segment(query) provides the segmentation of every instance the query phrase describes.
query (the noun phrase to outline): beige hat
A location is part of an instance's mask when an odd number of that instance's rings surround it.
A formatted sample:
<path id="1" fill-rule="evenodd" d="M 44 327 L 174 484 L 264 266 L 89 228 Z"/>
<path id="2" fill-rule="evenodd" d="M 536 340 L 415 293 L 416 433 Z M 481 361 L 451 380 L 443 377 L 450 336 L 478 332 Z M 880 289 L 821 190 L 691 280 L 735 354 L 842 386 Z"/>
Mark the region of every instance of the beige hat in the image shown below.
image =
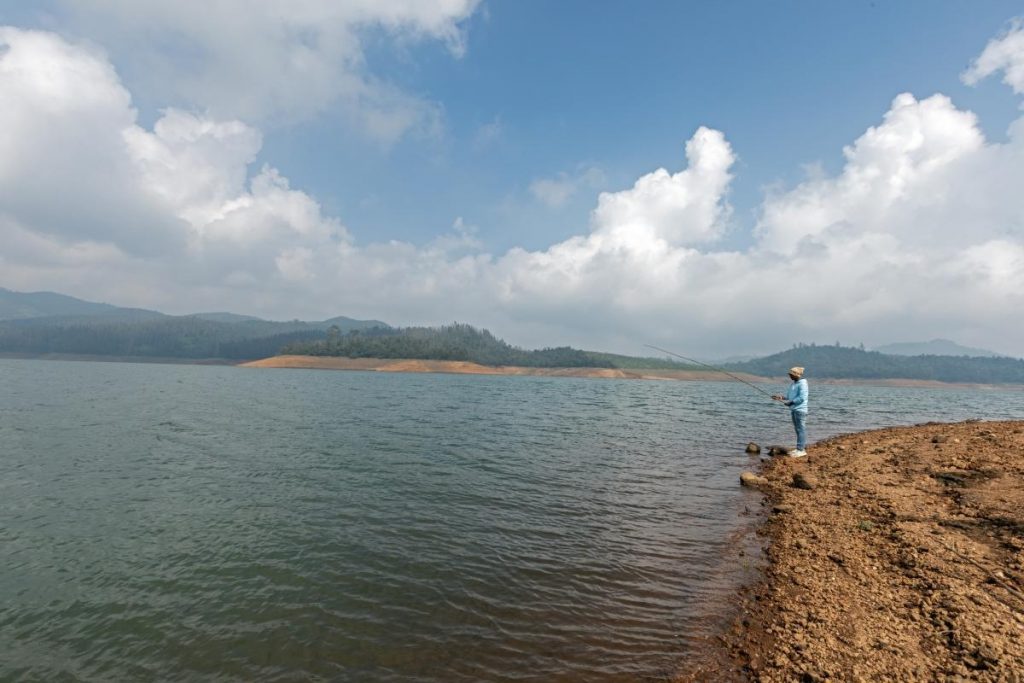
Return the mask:
<path id="1" fill-rule="evenodd" d="M 799 366 L 795 366 L 797 367 L 793 367 L 789 370 L 789 374 L 796 377 L 797 379 L 802 378 L 804 372 L 804 368 Z"/>

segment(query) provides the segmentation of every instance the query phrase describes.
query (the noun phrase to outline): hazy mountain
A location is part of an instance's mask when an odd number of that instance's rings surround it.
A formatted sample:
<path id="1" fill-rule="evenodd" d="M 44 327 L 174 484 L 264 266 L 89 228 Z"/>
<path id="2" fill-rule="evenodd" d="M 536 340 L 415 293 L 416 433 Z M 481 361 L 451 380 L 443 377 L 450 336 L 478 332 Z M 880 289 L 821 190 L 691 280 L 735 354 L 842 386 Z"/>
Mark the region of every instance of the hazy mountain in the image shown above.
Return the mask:
<path id="1" fill-rule="evenodd" d="M 356 319 L 340 316 L 323 321 L 267 321 L 256 317 L 225 312 L 211 312 L 180 316 L 170 316 L 159 312 L 85 301 L 53 292 L 23 293 L 0 289 L 0 353 L 45 355 L 50 354 L 184 358 L 256 358 L 274 355 L 286 344 L 327 338 L 329 328 L 336 325 L 342 333 L 390 327 L 381 321 Z"/>
<path id="2" fill-rule="evenodd" d="M 873 350 L 884 354 L 906 356 L 930 355 L 953 356 L 988 357 L 998 357 L 1002 355 L 989 350 L 963 346 L 947 339 L 934 339 L 927 342 L 916 342 L 894 343 L 878 347 Z"/>
<path id="3" fill-rule="evenodd" d="M 940 355 L 904 356 L 831 345 L 800 344 L 791 349 L 769 356 L 742 363 L 728 364 L 727 369 L 769 377 L 784 378 L 789 368 L 795 366 L 805 366 L 808 378 L 858 379 L 902 379 L 993 384 L 1024 384 L 1024 360 L 1005 357 L 975 357 Z"/>
<path id="4" fill-rule="evenodd" d="M 24 293 L 0 288 L 0 320 L 12 320 L 47 317 L 98 316 L 123 316 L 134 317 L 157 316 L 163 315 L 156 312 L 143 309 L 117 307 L 109 304 L 91 302 L 52 292 L 40 292 Z"/>
<path id="5" fill-rule="evenodd" d="M 227 312 L 208 312 L 204 313 L 196 313 L 191 315 L 199 319 L 217 322 L 231 323 L 249 321 L 259 321 L 263 319 L 254 316 L 244 315 Z"/>
<path id="6" fill-rule="evenodd" d="M 355 329 L 368 329 L 374 327 L 381 327 L 386 328 L 390 327 L 388 324 L 377 320 L 358 320 L 342 316 L 338 316 L 318 323 L 313 323 L 326 329 L 333 325 L 338 326 L 343 333 Z"/>

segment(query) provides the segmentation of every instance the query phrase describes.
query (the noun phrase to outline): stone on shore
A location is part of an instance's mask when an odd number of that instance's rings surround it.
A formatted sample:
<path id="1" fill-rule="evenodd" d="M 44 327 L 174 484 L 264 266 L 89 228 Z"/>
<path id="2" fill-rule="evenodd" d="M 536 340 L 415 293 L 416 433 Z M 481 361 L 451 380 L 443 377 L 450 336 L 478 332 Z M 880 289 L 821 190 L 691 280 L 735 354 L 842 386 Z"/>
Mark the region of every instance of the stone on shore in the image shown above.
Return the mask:
<path id="1" fill-rule="evenodd" d="M 792 481 L 793 486 L 800 489 L 812 490 L 818 487 L 818 479 L 813 475 L 806 472 L 797 472 L 793 474 Z"/>
<path id="2" fill-rule="evenodd" d="M 759 445 L 751 441 L 746 447 L 746 453 L 751 454 L 760 454 L 762 449 Z"/>
<path id="3" fill-rule="evenodd" d="M 754 488 L 763 488 L 768 484 L 768 480 L 766 478 L 759 476 L 752 472 L 746 471 L 740 474 L 741 485 Z"/>

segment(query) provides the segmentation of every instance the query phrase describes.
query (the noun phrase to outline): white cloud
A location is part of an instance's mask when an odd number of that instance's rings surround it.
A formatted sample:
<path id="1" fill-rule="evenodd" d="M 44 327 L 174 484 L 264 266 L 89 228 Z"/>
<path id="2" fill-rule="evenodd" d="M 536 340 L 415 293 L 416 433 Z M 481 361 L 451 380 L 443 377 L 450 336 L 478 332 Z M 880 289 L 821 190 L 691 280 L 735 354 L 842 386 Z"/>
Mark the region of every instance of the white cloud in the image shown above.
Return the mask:
<path id="1" fill-rule="evenodd" d="M 109 241 L 132 253 L 149 253 L 182 247 L 180 226 L 159 199 L 139 179 L 129 154 L 125 135 L 135 118 L 130 96 L 103 55 L 94 49 L 70 45 L 53 34 L 0 27 L 0 158 L 0 211 L 8 220 L 44 234 L 83 241 Z"/>
<path id="2" fill-rule="evenodd" d="M 167 109 L 150 131 L 139 125 L 128 94 L 103 54 L 48 34 L 0 29 L 0 90 L 7 105 L 0 110 L 0 285 L 17 289 L 51 289 L 94 298 L 179 312 L 222 308 L 274 317 L 326 317 L 340 313 L 408 324 L 469 320 L 523 345 L 564 344 L 639 352 L 647 341 L 705 354 L 775 350 L 799 339 L 877 343 L 910 338 L 954 337 L 961 342 L 1024 355 L 1019 312 L 1024 306 L 1024 117 L 1013 124 L 1005 144 L 985 141 L 975 117 L 939 94 L 921 100 L 900 94 L 880 120 L 844 150 L 845 164 L 835 175 L 818 172 L 790 189 L 774 191 L 762 204 L 753 246 L 728 252 L 715 244 L 731 220 L 727 198 L 736 157 L 722 132 L 701 127 L 687 143 L 683 168 L 655 170 L 621 191 L 600 193 L 587 232 L 541 250 L 512 249 L 501 256 L 482 252 L 474 229 L 458 218 L 448 233 L 423 246 L 397 242 L 358 245 L 343 226 L 271 166 L 254 167 L 261 143 L 260 131 L 236 120 Z"/>
<path id="3" fill-rule="evenodd" d="M 601 194 L 594 215 L 596 230 L 626 242 L 643 237 L 661 239 L 671 244 L 683 245 L 710 241 L 719 236 L 724 229 L 730 208 L 722 200 L 732 177 L 729 170 L 736 159 L 722 132 L 702 127 L 686 144 L 688 168 L 673 175 L 662 168 L 639 179 L 630 191 Z"/>
<path id="4" fill-rule="evenodd" d="M 306 194 L 293 190 L 274 168 L 266 167 L 250 178 L 249 168 L 261 146 L 260 132 L 238 121 L 219 121 L 168 109 L 150 132 L 137 125 L 129 97 L 103 56 L 90 49 L 68 43 L 51 34 L 0 28 L 0 89 L 8 106 L 0 108 L 0 202 L 7 232 L 6 250 L 13 244 L 32 245 L 32 233 L 59 241 L 58 253 L 93 253 L 98 247 L 118 254 L 137 255 L 205 277 L 218 277 L 224 271 L 236 281 L 246 272 L 256 279 L 277 273 L 295 280 L 303 243 L 344 242 L 349 234 L 337 220 L 322 216 L 318 203 Z"/>
<path id="5" fill-rule="evenodd" d="M 1024 94 L 1024 20 L 1017 18 L 1012 21 L 1004 34 L 991 40 L 982 52 L 962 75 L 962 81 L 969 85 L 973 85 L 999 71 L 1004 71 L 1003 81 L 1018 94 Z"/>
<path id="6" fill-rule="evenodd" d="M 479 0 L 298 0 L 284 4 L 278 0 L 223 0 L 201 3 L 179 3 L 162 0 L 60 0 L 70 11 L 66 21 L 74 32 L 92 37 L 123 56 L 132 83 L 159 101 L 208 112 L 213 117 L 259 122 L 266 120 L 299 120 L 321 112 L 333 103 L 339 103 L 352 121 L 384 143 L 391 143 L 409 131 L 436 133 L 440 111 L 436 104 L 410 94 L 374 76 L 364 51 L 365 29 L 382 29 L 396 45 L 425 40 L 442 41 L 456 58 L 466 51 L 460 23 L 472 14 Z"/>
<path id="7" fill-rule="evenodd" d="M 597 189 L 606 182 L 606 177 L 603 171 L 596 166 L 584 165 L 572 173 L 561 172 L 554 178 L 545 178 L 534 180 L 528 188 L 533 196 L 547 206 L 557 208 L 566 204 L 570 199 L 581 191 Z"/>
<path id="8" fill-rule="evenodd" d="M 933 242 L 937 231 L 950 230 L 956 234 L 944 235 L 945 239 L 972 238 L 961 229 L 935 214 L 934 221 L 922 221 L 926 214 L 944 213 L 950 204 L 956 204 L 962 163 L 983 148 L 983 138 L 973 114 L 957 110 L 946 96 L 938 95 L 919 101 L 906 92 L 895 98 L 881 125 L 870 128 L 852 145 L 844 149 L 846 165 L 837 177 L 812 179 L 787 192 L 767 198 L 756 230 L 765 248 L 791 254 L 803 243 L 829 238 L 831 233 L 882 231 L 899 235 L 905 240 Z"/>
<path id="9" fill-rule="evenodd" d="M 503 125 L 500 117 L 496 117 L 489 122 L 478 127 L 473 139 L 473 147 L 478 151 L 483 151 L 488 149 L 497 143 L 501 138 L 503 134 Z"/>

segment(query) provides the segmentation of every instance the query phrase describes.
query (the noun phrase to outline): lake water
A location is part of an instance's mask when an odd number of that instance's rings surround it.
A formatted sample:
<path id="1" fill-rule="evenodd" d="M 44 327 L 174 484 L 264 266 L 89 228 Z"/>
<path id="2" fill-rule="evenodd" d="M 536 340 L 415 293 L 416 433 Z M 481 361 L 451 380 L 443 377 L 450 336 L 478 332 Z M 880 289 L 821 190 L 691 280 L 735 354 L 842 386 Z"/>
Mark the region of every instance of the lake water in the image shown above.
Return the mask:
<path id="1" fill-rule="evenodd" d="M 224 367 L 0 360 L 0 680 L 425 681 L 635 681 L 672 671 L 719 622 L 731 590 L 750 575 L 752 553 L 742 554 L 757 497 L 737 485 L 739 473 L 755 464 L 742 450 L 747 441 L 792 444 L 788 413 L 744 384 L 247 369 Z M 820 385 L 811 378 L 810 441 L 863 428 L 937 420 L 1024 418 L 1024 393 L 1018 391 L 901 389 Z"/>

